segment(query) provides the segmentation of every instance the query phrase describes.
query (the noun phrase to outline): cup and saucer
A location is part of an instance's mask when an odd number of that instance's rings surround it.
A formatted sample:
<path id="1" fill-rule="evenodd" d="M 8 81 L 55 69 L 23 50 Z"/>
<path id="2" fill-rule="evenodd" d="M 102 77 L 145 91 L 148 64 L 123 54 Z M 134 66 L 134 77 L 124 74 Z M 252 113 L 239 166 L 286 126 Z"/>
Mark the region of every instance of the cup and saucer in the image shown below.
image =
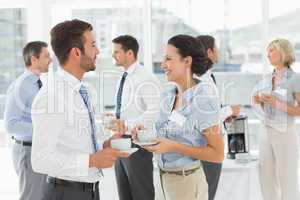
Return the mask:
<path id="1" fill-rule="evenodd" d="M 134 140 L 133 143 L 140 146 L 149 146 L 157 144 L 157 142 L 153 141 L 156 139 L 156 135 L 154 134 L 153 133 L 153 132 L 146 129 L 142 129 L 144 130 L 139 130 L 138 134 L 137 135 L 137 140 Z"/>
<path id="2" fill-rule="evenodd" d="M 111 146 L 112 148 L 120 150 L 121 152 L 125 152 L 129 154 L 130 155 L 134 153 L 139 149 L 137 148 L 131 148 L 131 138 L 121 138 L 119 139 L 115 139 L 111 140 Z"/>

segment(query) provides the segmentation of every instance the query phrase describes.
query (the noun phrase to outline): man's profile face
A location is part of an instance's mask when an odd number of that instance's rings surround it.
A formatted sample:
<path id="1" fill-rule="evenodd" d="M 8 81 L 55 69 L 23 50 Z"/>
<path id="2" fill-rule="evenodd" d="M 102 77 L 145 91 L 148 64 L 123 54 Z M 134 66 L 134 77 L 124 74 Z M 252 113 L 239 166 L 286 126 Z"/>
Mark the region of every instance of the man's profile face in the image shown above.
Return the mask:
<path id="1" fill-rule="evenodd" d="M 93 35 L 92 31 L 85 31 L 83 35 L 84 39 L 84 52 L 82 52 L 82 55 L 80 63 L 80 67 L 86 71 L 86 72 L 93 71 L 96 69 L 96 60 L 97 56 L 100 52 L 98 48 L 96 46 L 96 42 Z"/>
<path id="2" fill-rule="evenodd" d="M 218 61 L 218 57 L 219 57 L 218 53 L 218 49 L 216 45 L 215 44 L 213 48 L 210 48 L 207 50 L 207 54 L 209 58 L 213 63 L 217 63 Z"/>
<path id="3" fill-rule="evenodd" d="M 114 43 L 113 46 L 113 52 L 112 56 L 115 60 L 116 67 L 117 66 L 125 66 L 127 63 L 127 55 L 124 49 L 123 49 L 121 44 Z"/>
<path id="4" fill-rule="evenodd" d="M 48 72 L 49 66 L 52 61 L 50 54 L 47 48 L 45 47 L 44 46 L 41 50 L 40 55 L 39 53 L 39 58 L 36 58 L 34 64 L 37 68 L 40 71 L 38 72 L 44 73 Z"/>
<path id="5" fill-rule="evenodd" d="M 213 50 L 213 63 L 217 63 L 219 58 L 218 48 L 215 44 Z"/>

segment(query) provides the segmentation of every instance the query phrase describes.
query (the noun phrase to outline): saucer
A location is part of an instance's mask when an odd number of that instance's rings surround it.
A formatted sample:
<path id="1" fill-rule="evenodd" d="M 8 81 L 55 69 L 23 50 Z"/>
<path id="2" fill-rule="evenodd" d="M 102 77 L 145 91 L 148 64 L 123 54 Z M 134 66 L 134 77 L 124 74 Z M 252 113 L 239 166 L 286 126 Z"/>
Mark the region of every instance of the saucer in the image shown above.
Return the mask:
<path id="1" fill-rule="evenodd" d="M 134 153 L 139 149 L 137 148 L 129 148 L 131 149 L 123 150 L 121 151 L 124 152 L 125 152 L 129 154 L 130 155 Z"/>
<path id="2" fill-rule="evenodd" d="M 135 141 L 131 141 L 135 144 L 141 146 L 145 146 L 154 145 L 158 143 L 156 142 L 141 142 L 134 140 Z"/>

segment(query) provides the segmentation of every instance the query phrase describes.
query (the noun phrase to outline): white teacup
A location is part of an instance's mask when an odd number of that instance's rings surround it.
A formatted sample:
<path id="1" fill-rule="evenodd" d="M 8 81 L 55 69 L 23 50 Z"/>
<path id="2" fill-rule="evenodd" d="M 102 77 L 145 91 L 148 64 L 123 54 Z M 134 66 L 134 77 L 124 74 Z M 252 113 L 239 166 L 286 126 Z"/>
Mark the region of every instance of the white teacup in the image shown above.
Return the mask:
<path id="1" fill-rule="evenodd" d="M 119 139 L 115 139 L 111 140 L 111 147 L 115 149 L 121 150 L 121 151 L 130 149 L 131 147 L 131 138 L 121 138 Z"/>
<path id="2" fill-rule="evenodd" d="M 139 130 L 138 134 L 137 135 L 137 139 L 141 142 L 150 142 L 154 140 L 155 138 L 156 140 L 156 135 L 154 134 L 152 130 L 144 129 L 143 130 Z"/>

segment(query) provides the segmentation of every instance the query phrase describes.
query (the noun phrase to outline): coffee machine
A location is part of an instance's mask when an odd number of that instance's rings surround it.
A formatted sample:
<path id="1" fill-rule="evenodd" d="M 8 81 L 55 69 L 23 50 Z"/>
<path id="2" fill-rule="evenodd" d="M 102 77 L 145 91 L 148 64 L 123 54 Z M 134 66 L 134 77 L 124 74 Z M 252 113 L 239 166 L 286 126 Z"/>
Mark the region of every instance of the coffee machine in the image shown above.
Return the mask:
<path id="1" fill-rule="evenodd" d="M 224 122 L 226 133 L 227 131 L 227 142 L 228 150 L 227 157 L 230 159 L 235 159 L 235 155 L 238 153 L 249 153 L 249 145 L 248 124 L 248 117 L 246 116 L 240 115 L 233 120 L 229 122 Z"/>

